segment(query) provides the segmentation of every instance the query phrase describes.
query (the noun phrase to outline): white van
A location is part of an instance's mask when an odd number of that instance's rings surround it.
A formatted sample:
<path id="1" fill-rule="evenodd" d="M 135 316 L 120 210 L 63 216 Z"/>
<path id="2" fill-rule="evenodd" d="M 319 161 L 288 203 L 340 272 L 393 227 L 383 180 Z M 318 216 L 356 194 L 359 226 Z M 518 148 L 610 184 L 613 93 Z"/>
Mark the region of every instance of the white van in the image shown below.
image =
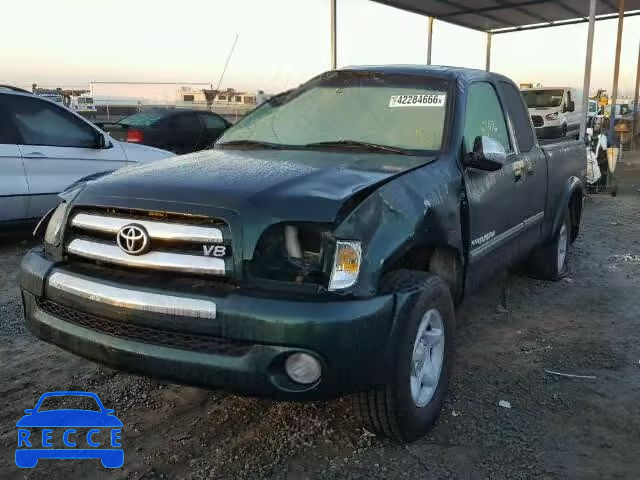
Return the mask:
<path id="1" fill-rule="evenodd" d="M 527 104 L 532 121 L 538 138 L 579 137 L 580 125 L 582 119 L 581 92 L 569 87 L 523 88 L 522 93 Z"/>

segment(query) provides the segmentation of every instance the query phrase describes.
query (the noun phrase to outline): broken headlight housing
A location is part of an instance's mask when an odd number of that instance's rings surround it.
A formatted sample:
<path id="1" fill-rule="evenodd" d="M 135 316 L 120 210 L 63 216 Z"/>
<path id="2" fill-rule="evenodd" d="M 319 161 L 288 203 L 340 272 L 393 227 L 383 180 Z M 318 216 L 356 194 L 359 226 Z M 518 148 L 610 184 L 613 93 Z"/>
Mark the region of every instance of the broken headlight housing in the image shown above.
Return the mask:
<path id="1" fill-rule="evenodd" d="M 357 241 L 336 240 L 333 236 L 331 225 L 327 224 L 300 222 L 296 223 L 272 225 L 265 231 L 258 242 L 250 268 L 250 273 L 256 277 L 271 280 L 301 284 L 324 286 L 333 291 L 349 288 L 357 282 L 361 261 L 361 244 Z"/>
<path id="2" fill-rule="evenodd" d="M 329 275 L 326 273 L 325 262 L 326 253 L 330 245 L 330 230 L 328 225 L 302 222 L 293 224 L 278 224 L 270 226 L 262 235 L 256 247 L 250 269 L 251 274 L 256 277 L 272 280 L 302 284 L 314 284 L 318 285 L 327 284 Z"/>

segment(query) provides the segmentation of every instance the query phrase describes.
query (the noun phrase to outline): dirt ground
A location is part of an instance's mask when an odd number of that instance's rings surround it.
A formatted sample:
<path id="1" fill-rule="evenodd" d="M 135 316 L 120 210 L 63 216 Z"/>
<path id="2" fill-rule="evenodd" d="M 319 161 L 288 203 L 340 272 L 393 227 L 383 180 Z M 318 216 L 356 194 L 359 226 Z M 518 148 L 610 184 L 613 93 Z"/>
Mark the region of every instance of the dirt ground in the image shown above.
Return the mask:
<path id="1" fill-rule="evenodd" d="M 0 478 L 278 478 L 415 478 L 444 479 L 525 478 L 640 479 L 640 162 L 620 168 L 621 190 L 616 198 L 601 193 L 587 198 L 581 234 L 570 256 L 570 276 L 557 283 L 540 282 L 517 274 L 508 274 L 466 300 L 458 312 L 457 349 L 453 382 L 442 414 L 431 435 L 407 447 L 373 436 L 359 427 L 348 398 L 325 403 L 276 403 L 158 382 L 121 373 L 74 356 L 32 337 L 23 325 L 17 280 L 18 261 L 33 242 L 15 239 L 0 242 Z M 123 422 L 124 467 L 115 471 L 102 468 L 97 460 L 42 460 L 32 471 L 19 471 L 13 459 L 17 436 L 15 424 L 25 408 L 31 408 L 43 392 L 54 390 L 87 390 L 96 392 Z M 596 378 L 565 378 L 544 371 L 548 370 Z M 511 409 L 499 406 L 500 400 L 510 401 Z M 506 292 L 506 308 L 502 307 L 503 286 Z"/>

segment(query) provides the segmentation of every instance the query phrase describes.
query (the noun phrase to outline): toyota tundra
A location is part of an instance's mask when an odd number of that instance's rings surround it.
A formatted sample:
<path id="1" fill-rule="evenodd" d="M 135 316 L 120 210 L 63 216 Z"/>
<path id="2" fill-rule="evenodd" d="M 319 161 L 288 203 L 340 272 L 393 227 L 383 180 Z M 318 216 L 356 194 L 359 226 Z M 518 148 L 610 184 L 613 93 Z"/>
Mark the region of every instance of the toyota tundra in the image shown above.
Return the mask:
<path id="1" fill-rule="evenodd" d="M 567 272 L 567 254 L 579 231 L 586 161 L 585 146 L 572 139 L 540 147 L 520 91 L 512 81 L 497 74 L 461 68 L 414 66 L 352 67 L 328 72 L 272 98 L 227 131 L 213 149 L 120 170 L 102 177 L 78 182 L 61 194 L 59 206 L 42 220 L 43 245 L 30 251 L 22 261 L 20 282 L 27 326 L 38 337 L 84 357 L 123 370 L 183 383 L 284 400 L 310 400 L 352 393 L 368 429 L 406 442 L 424 436 L 438 416 L 451 374 L 455 316 L 454 304 L 500 271 L 519 261 L 540 279 L 557 280 Z"/>

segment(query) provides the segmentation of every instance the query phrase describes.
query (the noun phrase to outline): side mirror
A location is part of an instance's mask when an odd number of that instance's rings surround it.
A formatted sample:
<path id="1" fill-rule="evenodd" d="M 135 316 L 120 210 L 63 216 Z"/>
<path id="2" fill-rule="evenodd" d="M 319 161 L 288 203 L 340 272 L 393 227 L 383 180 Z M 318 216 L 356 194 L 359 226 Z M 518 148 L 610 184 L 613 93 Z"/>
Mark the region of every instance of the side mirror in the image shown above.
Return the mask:
<path id="1" fill-rule="evenodd" d="M 565 108 L 565 112 L 574 112 L 575 110 L 575 102 L 573 101 L 568 101 L 566 106 Z"/>
<path id="2" fill-rule="evenodd" d="M 106 413 L 108 415 L 112 415 L 116 412 L 115 411 L 114 409 L 105 409 L 104 413 Z"/>
<path id="3" fill-rule="evenodd" d="M 98 148 L 101 149 L 107 148 L 111 148 L 112 146 L 111 138 L 109 133 L 101 131 L 99 134 L 98 143 Z"/>
<path id="4" fill-rule="evenodd" d="M 35 409 L 26 409 L 23 411 L 27 414 L 33 414 Z"/>
<path id="5" fill-rule="evenodd" d="M 495 171 L 501 169 L 506 162 L 507 156 L 505 149 L 499 142 L 492 138 L 487 136 L 477 136 L 474 142 L 473 151 L 467 154 L 463 162 L 465 166 L 486 171 Z"/>

